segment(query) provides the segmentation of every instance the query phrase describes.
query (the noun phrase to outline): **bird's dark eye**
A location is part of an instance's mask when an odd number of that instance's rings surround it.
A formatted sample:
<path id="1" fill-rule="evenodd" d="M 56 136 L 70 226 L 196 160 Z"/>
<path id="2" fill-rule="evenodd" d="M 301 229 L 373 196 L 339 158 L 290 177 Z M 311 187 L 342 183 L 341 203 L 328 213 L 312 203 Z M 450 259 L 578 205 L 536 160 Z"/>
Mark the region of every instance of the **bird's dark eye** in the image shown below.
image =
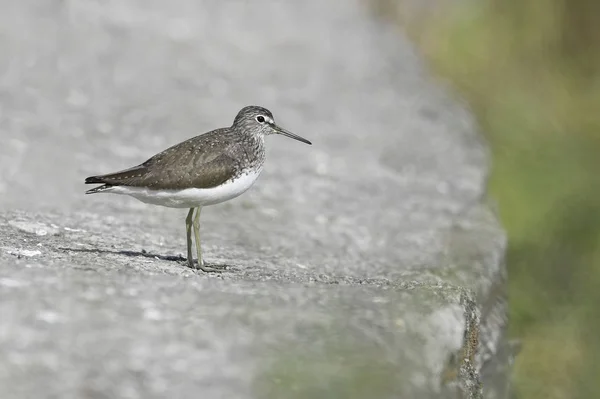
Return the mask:
<path id="1" fill-rule="evenodd" d="M 257 116 L 256 119 L 259 123 L 263 123 L 265 122 L 265 118 L 262 116 Z"/>

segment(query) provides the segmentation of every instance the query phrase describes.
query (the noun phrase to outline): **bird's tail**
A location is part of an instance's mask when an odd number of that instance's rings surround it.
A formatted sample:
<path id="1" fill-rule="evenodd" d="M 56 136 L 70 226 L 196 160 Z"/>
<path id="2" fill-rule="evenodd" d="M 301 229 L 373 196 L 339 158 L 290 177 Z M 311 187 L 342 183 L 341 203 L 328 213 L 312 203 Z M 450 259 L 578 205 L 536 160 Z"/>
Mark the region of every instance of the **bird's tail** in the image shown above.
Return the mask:
<path id="1" fill-rule="evenodd" d="M 101 184 L 106 182 L 103 180 L 104 176 L 90 176 L 92 177 L 87 177 L 85 180 L 85 184 Z"/>
<path id="2" fill-rule="evenodd" d="M 91 194 L 103 192 L 112 188 L 113 186 L 109 184 L 104 184 L 104 185 L 93 188 L 85 192 L 85 194 Z M 87 184 L 87 180 L 86 178 L 86 182 Z"/>

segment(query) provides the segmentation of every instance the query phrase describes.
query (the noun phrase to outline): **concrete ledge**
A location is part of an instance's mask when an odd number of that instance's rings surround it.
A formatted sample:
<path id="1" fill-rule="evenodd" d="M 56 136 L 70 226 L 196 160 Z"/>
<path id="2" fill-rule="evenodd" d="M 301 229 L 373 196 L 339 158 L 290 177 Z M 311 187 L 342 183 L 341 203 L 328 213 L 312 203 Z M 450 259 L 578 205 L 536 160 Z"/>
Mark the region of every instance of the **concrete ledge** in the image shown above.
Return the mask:
<path id="1" fill-rule="evenodd" d="M 484 202 L 488 155 L 468 112 L 430 80 L 408 40 L 370 15 L 357 1 L 331 0 L 276 1 L 108 0 L 101 2 L 24 0 L 5 6 L 0 14 L 0 64 L 10 66 L 0 81 L 0 361 L 0 398 L 58 397 L 127 398 L 284 398 L 340 397 L 351 398 L 505 398 L 509 361 L 506 339 L 505 236 Z M 246 104 L 264 105 L 272 110 L 279 124 L 315 142 L 312 148 L 271 136 L 265 170 L 256 185 L 239 199 L 204 210 L 201 226 L 207 260 L 232 266 L 224 275 L 196 274 L 177 261 L 184 250 L 184 211 L 149 207 L 132 199 L 106 195 L 84 196 L 84 177 L 137 164 L 166 147 L 207 130 L 230 124 L 237 111 Z"/>
<path id="2" fill-rule="evenodd" d="M 498 347 L 500 326 L 490 319 L 482 320 L 475 296 L 468 290 L 426 275 L 419 281 L 417 273 L 398 281 L 382 278 L 361 279 L 312 272 L 287 274 L 269 267 L 270 260 L 259 261 L 219 275 L 198 274 L 186 268 L 183 261 L 163 259 L 177 256 L 169 244 L 135 253 L 127 243 L 140 231 L 132 228 L 136 219 L 124 215 L 118 224 L 102 225 L 100 218 L 87 214 L 63 215 L 30 215 L 19 212 L 5 214 L 0 225 L 0 314 L 0 352 L 5 361 L 0 369 L 2 397 L 29 397 L 43 390 L 47 395 L 104 395 L 108 397 L 193 397 L 202 391 L 209 397 L 307 397 L 316 396 L 373 397 L 481 397 L 479 348 Z M 483 334 L 484 326 L 491 332 Z"/>

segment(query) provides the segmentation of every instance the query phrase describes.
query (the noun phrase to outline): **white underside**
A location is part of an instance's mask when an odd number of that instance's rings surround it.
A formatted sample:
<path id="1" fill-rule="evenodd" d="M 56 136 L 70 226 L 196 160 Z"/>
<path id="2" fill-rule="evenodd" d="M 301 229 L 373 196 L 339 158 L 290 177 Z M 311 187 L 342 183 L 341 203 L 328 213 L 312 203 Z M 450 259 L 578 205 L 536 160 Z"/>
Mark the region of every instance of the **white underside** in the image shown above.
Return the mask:
<path id="1" fill-rule="evenodd" d="M 260 175 L 262 168 L 258 170 L 246 173 L 232 181 L 228 181 L 217 187 L 211 188 L 193 188 L 174 190 L 156 190 L 138 187 L 115 186 L 101 192 L 125 195 L 131 196 L 145 203 L 174 208 L 192 208 L 202 206 L 217 204 L 234 198 L 240 195 L 249 189 Z"/>

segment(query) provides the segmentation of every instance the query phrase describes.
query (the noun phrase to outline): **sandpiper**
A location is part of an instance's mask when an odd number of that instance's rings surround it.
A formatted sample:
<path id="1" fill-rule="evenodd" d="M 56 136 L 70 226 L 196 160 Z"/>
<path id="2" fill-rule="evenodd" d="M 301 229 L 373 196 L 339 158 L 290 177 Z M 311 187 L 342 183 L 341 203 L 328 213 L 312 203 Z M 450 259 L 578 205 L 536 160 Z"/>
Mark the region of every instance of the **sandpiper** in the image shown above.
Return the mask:
<path id="1" fill-rule="evenodd" d="M 247 106 L 239 111 L 231 127 L 218 129 L 192 138 L 171 147 L 155 155 L 142 164 L 118 172 L 85 178 L 85 184 L 103 184 L 87 191 L 86 194 L 105 193 L 128 195 L 146 203 L 174 208 L 189 208 L 186 220 L 187 244 L 187 259 L 189 267 L 199 269 L 205 272 L 219 271 L 219 269 L 205 265 L 202 256 L 199 226 L 200 210 L 204 206 L 217 204 L 239 196 L 251 187 L 262 171 L 265 159 L 265 136 L 272 134 L 280 134 L 300 141 L 310 145 L 309 141 L 280 127 L 275 123 L 272 113 L 265 108 L 257 106 Z M 198 260 L 195 265 L 192 254 L 192 228 L 193 226 Z"/>

